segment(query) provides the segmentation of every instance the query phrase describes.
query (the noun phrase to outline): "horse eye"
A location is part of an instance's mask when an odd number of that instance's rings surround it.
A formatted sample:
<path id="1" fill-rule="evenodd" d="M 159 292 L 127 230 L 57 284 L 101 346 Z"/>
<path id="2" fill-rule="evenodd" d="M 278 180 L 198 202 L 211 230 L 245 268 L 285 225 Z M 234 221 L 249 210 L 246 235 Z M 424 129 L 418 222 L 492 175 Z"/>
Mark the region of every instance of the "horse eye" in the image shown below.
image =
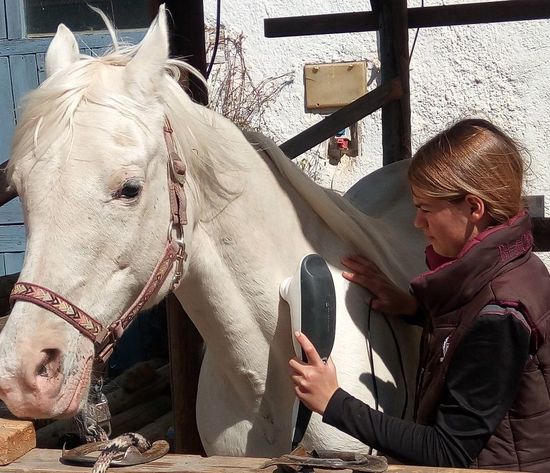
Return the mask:
<path id="1" fill-rule="evenodd" d="M 118 197 L 126 199 L 132 199 L 138 197 L 142 189 L 142 182 L 135 180 L 130 180 L 125 182 L 121 188 L 118 193 Z"/>

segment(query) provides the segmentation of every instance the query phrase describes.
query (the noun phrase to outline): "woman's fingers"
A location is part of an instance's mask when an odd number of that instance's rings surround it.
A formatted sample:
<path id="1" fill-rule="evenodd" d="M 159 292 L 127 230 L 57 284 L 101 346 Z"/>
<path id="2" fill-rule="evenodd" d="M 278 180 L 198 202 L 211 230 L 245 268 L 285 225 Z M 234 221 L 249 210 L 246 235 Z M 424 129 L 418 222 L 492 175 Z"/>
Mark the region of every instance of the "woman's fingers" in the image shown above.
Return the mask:
<path id="1" fill-rule="evenodd" d="M 324 364 L 313 344 L 310 341 L 302 332 L 295 332 L 295 336 L 297 340 L 300 344 L 303 350 L 307 357 L 309 364 L 315 366 L 323 365 Z"/>
<path id="2" fill-rule="evenodd" d="M 378 270 L 377 266 L 368 259 L 361 256 L 355 256 L 351 257 L 345 256 L 347 257 L 343 257 L 341 261 L 343 265 L 355 272 L 372 272 Z"/>
<path id="3" fill-rule="evenodd" d="M 358 272 L 343 272 L 342 275 L 344 278 L 354 283 L 358 284 L 368 290 L 372 292 L 373 288 L 373 284 L 375 284 L 375 280 L 372 278 L 370 278 L 363 274 Z"/>

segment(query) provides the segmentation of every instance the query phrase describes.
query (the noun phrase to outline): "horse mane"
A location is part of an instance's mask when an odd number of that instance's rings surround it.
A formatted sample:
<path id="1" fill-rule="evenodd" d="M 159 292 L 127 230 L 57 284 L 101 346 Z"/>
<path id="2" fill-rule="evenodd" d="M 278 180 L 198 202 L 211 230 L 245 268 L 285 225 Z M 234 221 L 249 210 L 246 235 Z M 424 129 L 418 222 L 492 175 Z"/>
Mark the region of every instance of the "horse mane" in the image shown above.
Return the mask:
<path id="1" fill-rule="evenodd" d="M 393 279 L 396 284 L 407 288 L 410 277 L 403 268 L 407 266 L 402 255 L 398 255 L 395 251 L 396 241 L 391 240 L 396 236 L 382 219 L 365 214 L 354 206 L 348 199 L 333 191 L 322 187 L 317 184 L 301 171 L 280 149 L 274 142 L 260 133 L 254 132 L 247 132 L 248 139 L 265 153 L 280 173 L 294 188 L 331 230 L 344 241 L 352 245 L 357 252 L 366 256 L 376 263 L 382 271 Z"/>

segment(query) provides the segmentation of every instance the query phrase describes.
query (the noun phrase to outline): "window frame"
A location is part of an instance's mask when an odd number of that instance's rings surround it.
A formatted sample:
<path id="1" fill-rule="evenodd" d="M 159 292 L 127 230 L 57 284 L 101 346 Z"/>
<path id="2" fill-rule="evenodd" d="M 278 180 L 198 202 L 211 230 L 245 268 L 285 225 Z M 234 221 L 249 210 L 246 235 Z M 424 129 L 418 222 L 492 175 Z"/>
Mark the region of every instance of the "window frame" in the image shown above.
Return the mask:
<path id="1" fill-rule="evenodd" d="M 14 40 L 14 39 L 37 40 L 52 37 L 56 31 L 45 33 L 36 33 L 28 34 L 25 10 L 25 2 L 22 0 L 0 0 L 0 19 L 2 15 L 5 19 L 5 24 L 6 34 L 2 37 L 2 25 L 0 25 L 0 39 Z M 108 30 L 106 29 L 74 31 L 79 35 L 104 35 Z M 118 31 L 124 32 L 141 31 L 145 30 L 150 25 L 147 24 L 142 27 L 123 29 L 118 29 Z"/>

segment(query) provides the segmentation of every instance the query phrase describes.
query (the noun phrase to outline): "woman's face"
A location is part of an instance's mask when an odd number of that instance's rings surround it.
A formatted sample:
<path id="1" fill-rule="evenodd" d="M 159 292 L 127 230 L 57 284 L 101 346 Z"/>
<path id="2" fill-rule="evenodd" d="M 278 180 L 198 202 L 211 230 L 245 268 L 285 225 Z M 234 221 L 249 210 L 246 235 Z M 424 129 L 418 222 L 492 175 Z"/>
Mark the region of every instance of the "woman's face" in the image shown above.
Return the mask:
<path id="1" fill-rule="evenodd" d="M 484 214 L 484 207 L 482 202 L 479 198 L 468 195 L 464 199 L 454 202 L 425 196 L 421 191 L 412 186 L 413 202 L 417 209 L 414 225 L 423 231 L 429 243 L 438 254 L 448 257 L 456 257 L 467 241 L 473 238 L 489 225 L 480 224 L 479 213 Z M 481 210 L 477 207 L 481 205 Z"/>

